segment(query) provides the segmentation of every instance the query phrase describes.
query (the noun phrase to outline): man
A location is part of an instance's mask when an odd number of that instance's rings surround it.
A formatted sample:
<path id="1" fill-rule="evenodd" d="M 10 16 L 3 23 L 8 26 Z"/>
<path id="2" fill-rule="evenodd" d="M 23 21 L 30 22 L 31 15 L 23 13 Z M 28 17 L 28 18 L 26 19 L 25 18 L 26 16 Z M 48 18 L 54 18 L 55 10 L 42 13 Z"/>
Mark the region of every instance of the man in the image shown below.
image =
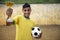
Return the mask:
<path id="1" fill-rule="evenodd" d="M 13 22 L 15 23 L 16 27 L 16 40 L 32 40 L 31 32 L 31 28 L 35 26 L 33 25 L 35 25 L 33 21 L 31 20 L 30 19 L 31 8 L 29 4 L 27 3 L 26 2 L 23 6 L 22 11 L 24 14 L 25 15 L 21 16 L 20 15 L 13 18 Z M 7 22 L 10 23 L 12 22 Z"/>

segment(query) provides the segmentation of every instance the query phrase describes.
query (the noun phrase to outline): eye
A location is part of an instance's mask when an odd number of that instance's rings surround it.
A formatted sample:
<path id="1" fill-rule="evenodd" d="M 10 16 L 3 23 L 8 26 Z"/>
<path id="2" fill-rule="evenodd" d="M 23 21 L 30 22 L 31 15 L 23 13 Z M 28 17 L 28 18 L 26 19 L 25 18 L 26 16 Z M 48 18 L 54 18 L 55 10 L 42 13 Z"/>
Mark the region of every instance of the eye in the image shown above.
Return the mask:
<path id="1" fill-rule="evenodd" d="M 30 11 L 29 8 L 28 11 Z"/>
<path id="2" fill-rule="evenodd" d="M 38 30 L 39 31 L 40 31 L 39 27 Z"/>
<path id="3" fill-rule="evenodd" d="M 31 29 L 34 30 L 34 28 Z"/>
<path id="4" fill-rule="evenodd" d="M 24 11 L 26 11 L 25 9 Z"/>

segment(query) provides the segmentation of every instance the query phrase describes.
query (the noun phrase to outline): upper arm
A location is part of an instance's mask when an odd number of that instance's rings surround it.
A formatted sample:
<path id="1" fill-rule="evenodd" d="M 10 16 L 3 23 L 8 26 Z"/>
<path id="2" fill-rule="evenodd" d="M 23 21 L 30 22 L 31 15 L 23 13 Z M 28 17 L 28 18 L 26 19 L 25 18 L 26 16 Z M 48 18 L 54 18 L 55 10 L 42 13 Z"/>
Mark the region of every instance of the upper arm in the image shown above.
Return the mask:
<path id="1" fill-rule="evenodd" d="M 13 18 L 14 22 L 14 23 L 18 24 L 19 20 L 19 16 L 17 16 Z"/>

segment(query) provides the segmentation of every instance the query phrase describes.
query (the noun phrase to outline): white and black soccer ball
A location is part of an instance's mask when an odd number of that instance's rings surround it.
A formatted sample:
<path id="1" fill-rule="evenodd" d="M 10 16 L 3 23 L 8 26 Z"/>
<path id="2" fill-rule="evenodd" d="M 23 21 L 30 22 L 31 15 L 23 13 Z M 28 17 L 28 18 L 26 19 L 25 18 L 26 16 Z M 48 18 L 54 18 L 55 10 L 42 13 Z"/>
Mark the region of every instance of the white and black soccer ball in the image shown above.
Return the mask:
<path id="1" fill-rule="evenodd" d="M 37 38 L 41 36 L 41 32 L 42 33 L 40 28 L 38 27 L 34 27 L 33 26 L 32 31 L 31 33 L 33 37 Z"/>

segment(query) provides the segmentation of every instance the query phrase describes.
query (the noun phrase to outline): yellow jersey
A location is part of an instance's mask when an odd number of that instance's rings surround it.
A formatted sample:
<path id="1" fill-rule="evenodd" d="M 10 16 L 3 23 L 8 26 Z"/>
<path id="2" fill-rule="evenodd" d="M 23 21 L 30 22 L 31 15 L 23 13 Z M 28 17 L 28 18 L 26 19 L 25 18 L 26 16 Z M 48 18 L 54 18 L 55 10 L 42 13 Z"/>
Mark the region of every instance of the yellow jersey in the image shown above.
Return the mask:
<path id="1" fill-rule="evenodd" d="M 33 26 L 34 27 L 35 24 L 34 23 L 32 20 L 28 19 L 23 16 L 17 16 L 15 17 L 14 18 L 14 19 L 16 27 L 16 40 L 32 40 L 31 30 Z"/>

